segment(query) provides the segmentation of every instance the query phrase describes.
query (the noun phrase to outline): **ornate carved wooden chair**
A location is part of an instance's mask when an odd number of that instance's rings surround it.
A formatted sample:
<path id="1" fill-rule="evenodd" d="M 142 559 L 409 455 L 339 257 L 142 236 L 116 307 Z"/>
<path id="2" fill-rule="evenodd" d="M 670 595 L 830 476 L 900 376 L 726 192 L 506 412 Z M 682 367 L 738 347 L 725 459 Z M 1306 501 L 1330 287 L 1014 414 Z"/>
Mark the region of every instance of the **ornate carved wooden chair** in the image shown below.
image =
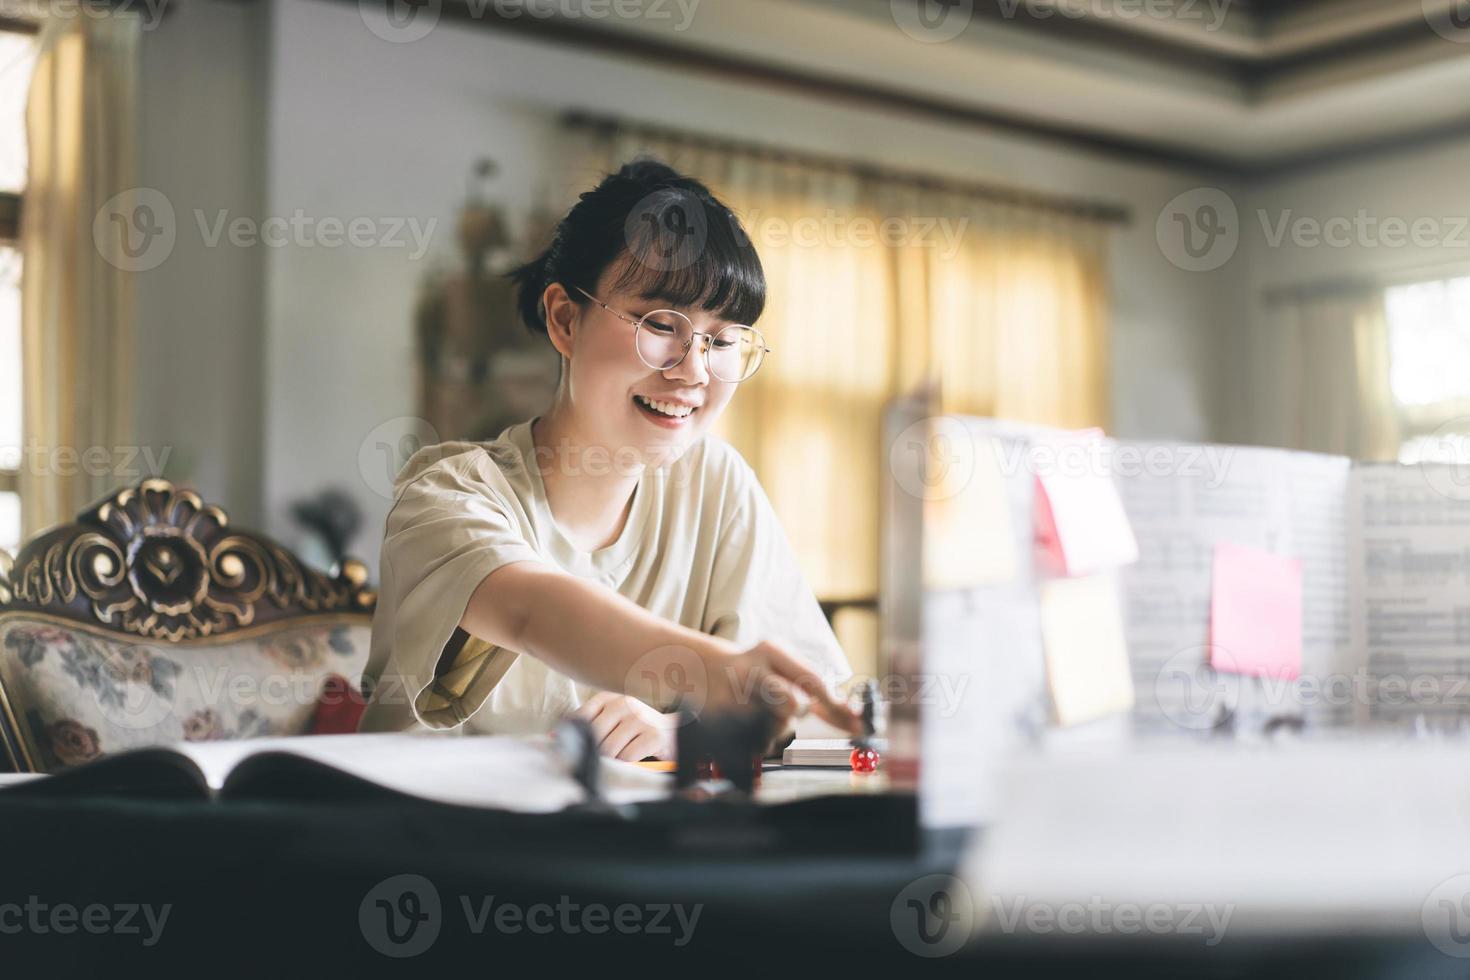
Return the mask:
<path id="1" fill-rule="evenodd" d="M 306 567 L 291 553 L 269 538 L 230 526 L 225 511 L 162 479 L 149 479 L 98 502 L 72 523 L 43 532 L 21 548 L 12 564 L 0 549 L 0 738 L 12 766 L 20 771 L 52 771 L 120 750 L 175 741 L 300 734 L 310 730 L 323 682 L 336 674 L 358 683 L 367 654 L 375 595 L 366 588 L 367 571 L 363 563 L 348 559 L 331 577 Z"/>

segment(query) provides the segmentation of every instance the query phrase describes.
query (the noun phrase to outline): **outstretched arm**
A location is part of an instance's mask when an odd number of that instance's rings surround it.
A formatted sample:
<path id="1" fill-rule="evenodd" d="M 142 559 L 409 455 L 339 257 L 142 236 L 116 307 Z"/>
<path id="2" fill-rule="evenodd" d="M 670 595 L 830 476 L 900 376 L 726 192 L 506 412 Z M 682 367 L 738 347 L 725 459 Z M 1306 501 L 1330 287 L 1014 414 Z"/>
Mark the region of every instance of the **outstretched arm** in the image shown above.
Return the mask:
<path id="1" fill-rule="evenodd" d="M 812 711 L 838 728 L 858 734 L 861 720 L 828 689 L 821 676 L 779 644 L 764 641 L 744 650 L 725 640 L 664 620 L 610 589 L 534 561 L 507 563 L 488 575 L 472 594 L 459 624 L 469 633 L 489 643 L 538 658 L 560 672 L 589 685 L 634 696 L 660 708 L 670 708 L 676 695 L 708 710 L 744 705 L 760 697 L 783 724 L 809 704 Z"/>

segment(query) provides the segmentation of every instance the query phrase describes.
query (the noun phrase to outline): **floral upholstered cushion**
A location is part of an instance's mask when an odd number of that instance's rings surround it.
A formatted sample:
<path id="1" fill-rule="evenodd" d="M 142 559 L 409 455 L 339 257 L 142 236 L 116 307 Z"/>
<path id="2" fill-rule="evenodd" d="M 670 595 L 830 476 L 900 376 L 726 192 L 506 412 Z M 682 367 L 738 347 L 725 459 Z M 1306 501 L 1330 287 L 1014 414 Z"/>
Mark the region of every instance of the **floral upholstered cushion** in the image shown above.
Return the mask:
<path id="1" fill-rule="evenodd" d="M 0 619 L 0 683 L 22 742 L 37 770 L 53 771 L 123 750 L 190 740 L 234 739 L 310 732 L 324 678 L 338 674 L 357 682 L 367 657 L 371 625 L 365 620 L 289 624 L 248 638 L 172 644 L 108 635 L 17 615 Z"/>

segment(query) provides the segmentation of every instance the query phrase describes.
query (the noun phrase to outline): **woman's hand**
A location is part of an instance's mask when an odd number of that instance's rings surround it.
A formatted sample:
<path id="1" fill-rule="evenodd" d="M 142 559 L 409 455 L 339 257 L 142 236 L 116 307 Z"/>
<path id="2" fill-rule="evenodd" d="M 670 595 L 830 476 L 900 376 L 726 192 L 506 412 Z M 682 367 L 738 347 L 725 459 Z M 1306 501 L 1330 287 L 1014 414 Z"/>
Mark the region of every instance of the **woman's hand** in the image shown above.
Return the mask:
<path id="1" fill-rule="evenodd" d="M 593 695 L 573 712 L 574 716 L 586 720 L 591 726 L 601 754 L 626 761 L 638 761 L 650 757 L 663 760 L 676 759 L 675 736 L 677 717 L 659 712 L 633 697 L 608 691 L 600 691 Z"/>
<path id="2" fill-rule="evenodd" d="M 810 712 L 854 736 L 863 734 L 861 718 L 832 691 L 819 674 L 779 644 L 765 641 L 741 652 L 718 654 L 705 658 L 706 688 L 704 711 L 740 710 L 762 702 L 772 715 L 778 731 L 787 731 L 795 719 Z"/>

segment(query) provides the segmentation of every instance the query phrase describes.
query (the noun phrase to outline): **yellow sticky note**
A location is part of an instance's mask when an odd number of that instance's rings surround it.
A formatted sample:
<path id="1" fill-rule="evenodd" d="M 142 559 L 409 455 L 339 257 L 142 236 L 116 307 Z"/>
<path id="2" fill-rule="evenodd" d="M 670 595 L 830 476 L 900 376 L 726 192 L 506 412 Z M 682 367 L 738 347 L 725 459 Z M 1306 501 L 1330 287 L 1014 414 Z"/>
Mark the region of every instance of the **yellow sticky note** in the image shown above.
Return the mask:
<path id="1" fill-rule="evenodd" d="M 1014 581 L 1017 574 L 1017 545 L 1005 480 L 1000 467 L 1000 451 L 993 438 L 974 438 L 972 454 L 959 465 L 946 468 L 937 486 L 930 488 L 924 506 L 923 579 L 927 589 L 965 589 Z"/>
<path id="2" fill-rule="evenodd" d="M 1095 575 L 1086 577 L 1049 579 L 1041 583 L 1041 624 L 1049 686 L 1058 723 L 1065 727 L 1132 710 L 1134 694 L 1125 638 L 1119 594 L 1114 575 Z"/>

